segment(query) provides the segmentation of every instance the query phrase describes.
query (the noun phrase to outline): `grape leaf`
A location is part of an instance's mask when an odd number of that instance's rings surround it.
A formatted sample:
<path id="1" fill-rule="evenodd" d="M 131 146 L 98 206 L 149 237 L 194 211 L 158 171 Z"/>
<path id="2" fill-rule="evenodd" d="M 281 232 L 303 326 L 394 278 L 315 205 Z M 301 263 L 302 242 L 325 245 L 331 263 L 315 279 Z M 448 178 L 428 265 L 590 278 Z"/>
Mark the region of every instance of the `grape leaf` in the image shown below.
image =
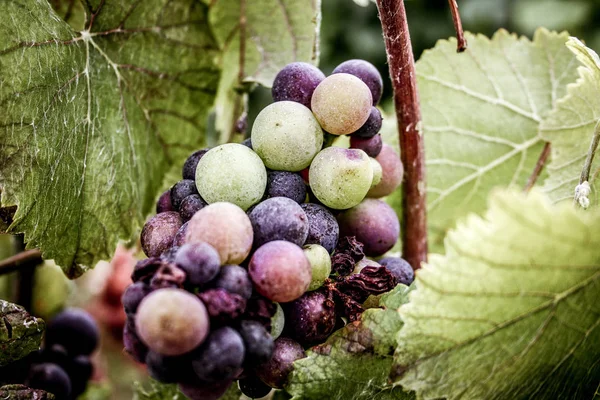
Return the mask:
<path id="1" fill-rule="evenodd" d="M 416 289 L 410 297 L 410 302 L 399 309 L 404 325 L 399 333 L 394 372 L 402 386 L 415 391 L 422 399 L 580 399 L 591 399 L 600 381 L 600 258 L 600 214 L 577 211 L 570 205 L 552 205 L 548 199 L 535 191 L 528 197 L 520 193 L 505 191 L 491 195 L 490 207 L 484 218 L 472 215 L 446 237 L 446 256 L 432 255 L 430 262 L 417 272 Z"/>
<path id="2" fill-rule="evenodd" d="M 568 38 L 566 33 L 556 34 L 540 28 L 532 41 L 512 35 L 503 30 L 498 31 L 491 40 L 481 35 L 467 35 L 469 49 L 464 53 L 456 53 L 456 40 L 440 41 L 433 50 L 426 51 L 416 66 L 422 112 L 426 154 L 428 216 L 431 250 L 441 251 L 442 241 L 448 229 L 452 227 L 457 219 L 471 212 L 481 212 L 485 210 L 487 195 L 494 186 L 524 186 L 542 150 L 543 140 L 538 133 L 539 123 L 566 91 L 566 85 L 576 79 L 577 59 L 564 45 Z"/>
<path id="3" fill-rule="evenodd" d="M 295 61 L 301 61 L 318 64 L 318 35 L 320 27 L 320 0 L 264 0 L 260 1 L 240 0 L 221 0 L 212 2 L 209 18 L 216 39 L 221 51 L 220 64 L 223 70 L 219 83 L 219 87 L 215 105 L 216 113 L 216 128 L 220 135 L 220 142 L 228 142 L 235 128 L 235 122 L 245 110 L 246 97 L 243 86 L 256 82 L 269 88 L 277 72 L 288 63 Z M 245 27 L 243 36 L 240 21 L 240 15 L 245 16 Z M 240 42 L 246 50 L 241 55 Z"/>
<path id="4" fill-rule="evenodd" d="M 85 21 L 86 17 L 83 2 L 79 0 L 49 0 L 50 4 L 58 15 L 76 31 L 82 31 L 85 27 Z"/>
<path id="5" fill-rule="evenodd" d="M 208 6 L 193 0 L 164 0 L 138 1 L 99 0 L 86 2 L 86 29 L 78 33 L 57 16 L 46 1 L 22 0 L 0 2 L 0 15 L 4 16 L 0 31 L 0 99 L 3 111 L 0 115 L 0 181 L 2 206 L 19 205 L 10 232 L 24 232 L 28 248 L 41 247 L 45 259 L 54 259 L 70 277 L 76 277 L 98 261 L 112 255 L 118 239 L 129 240 L 151 209 L 163 176 L 170 165 L 180 163 L 193 150 L 202 146 L 207 116 L 215 97 L 219 70 L 214 63 L 218 50 L 207 24 Z"/>
<path id="6" fill-rule="evenodd" d="M 7 385 L 0 387 L 0 398 L 4 399 L 17 400 L 54 400 L 56 397 L 52 394 L 42 390 L 29 388 L 23 385 L 17 384 L 12 385 Z"/>
<path id="7" fill-rule="evenodd" d="M 547 167 L 549 175 L 544 184 L 544 189 L 554 201 L 573 200 L 574 190 L 578 183 L 594 132 L 599 129 L 597 124 L 600 120 L 600 60 L 597 54 L 575 38 L 571 38 L 567 44 L 568 48 L 574 52 L 583 65 L 579 69 L 580 77 L 576 83 L 568 86 L 567 95 L 558 101 L 556 107 L 550 115 L 545 118 L 540 127 L 542 137 L 552 143 L 551 152 L 551 161 Z M 590 184 L 593 190 L 598 181 L 598 166 L 591 171 Z M 595 196 L 592 200 L 597 204 L 598 200 Z"/>
<path id="8" fill-rule="evenodd" d="M 360 322 L 351 323 L 333 334 L 326 342 L 307 351 L 307 357 L 295 362 L 286 390 L 293 396 L 292 400 L 349 399 L 373 399 L 380 400 L 403 399 L 413 399 L 413 395 L 392 387 L 387 382 L 391 365 L 396 333 L 402 325 L 396 309 L 407 300 L 407 295 L 410 289 L 400 284 L 387 295 L 381 297 L 381 306 L 386 309 L 369 309 L 364 312 Z"/>
<path id="9" fill-rule="evenodd" d="M 0 299 L 0 366 L 4 366 L 9 364 L 24 357 L 30 353 L 39 349 L 45 328 L 45 321 L 30 315 L 23 307 Z"/>

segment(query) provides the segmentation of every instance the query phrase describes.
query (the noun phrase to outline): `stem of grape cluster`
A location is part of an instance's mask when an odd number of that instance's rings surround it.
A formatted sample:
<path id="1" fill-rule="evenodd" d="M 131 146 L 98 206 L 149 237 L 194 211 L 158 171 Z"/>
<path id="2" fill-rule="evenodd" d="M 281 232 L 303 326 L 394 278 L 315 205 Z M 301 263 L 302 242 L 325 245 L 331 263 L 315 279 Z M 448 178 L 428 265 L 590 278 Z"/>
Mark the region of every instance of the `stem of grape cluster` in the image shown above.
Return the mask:
<path id="1" fill-rule="evenodd" d="M 43 261 L 40 250 L 35 249 L 23 251 L 15 255 L 0 261 L 0 275 L 7 274 L 19 270 L 23 268 L 28 268 L 42 263 Z"/>
<path id="2" fill-rule="evenodd" d="M 413 269 L 418 269 L 427 258 L 426 194 L 425 175 L 424 148 L 421 126 L 421 115 L 416 82 L 416 73 L 405 8 L 403 0 L 377 0 L 379 15 L 382 24 L 390 75 L 393 87 L 402 162 L 404 166 L 402 225 L 403 257 L 412 265 Z"/>

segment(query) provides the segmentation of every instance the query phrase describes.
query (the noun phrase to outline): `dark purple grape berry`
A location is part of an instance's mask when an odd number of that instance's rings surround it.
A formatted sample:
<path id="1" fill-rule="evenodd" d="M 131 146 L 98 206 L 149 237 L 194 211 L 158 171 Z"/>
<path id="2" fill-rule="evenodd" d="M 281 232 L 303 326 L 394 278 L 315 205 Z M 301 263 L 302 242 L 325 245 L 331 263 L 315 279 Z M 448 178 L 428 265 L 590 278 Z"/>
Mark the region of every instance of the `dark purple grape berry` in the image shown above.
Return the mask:
<path id="1" fill-rule="evenodd" d="M 199 286 L 209 282 L 216 277 L 220 269 L 220 257 L 217 251 L 209 244 L 202 242 L 184 244 L 178 249 L 175 258 L 175 264 L 186 273 L 186 282 L 194 286 Z"/>
<path id="2" fill-rule="evenodd" d="M 247 271 L 242 267 L 235 265 L 225 265 L 220 268 L 218 275 L 211 284 L 211 287 L 217 288 L 221 288 L 231 293 L 237 294 L 246 299 L 250 298 L 252 294 L 252 283 Z"/>
<path id="3" fill-rule="evenodd" d="M 272 96 L 274 101 L 294 101 L 300 103 L 309 108 L 311 107 L 312 94 L 321 81 L 325 79 L 325 75 L 316 67 L 310 64 L 302 62 L 295 62 L 285 66 L 276 76 L 272 88 Z"/>
<path id="4" fill-rule="evenodd" d="M 414 271 L 411 266 L 407 261 L 402 258 L 398 257 L 387 257 L 377 261 L 392 273 L 398 282 L 405 285 L 410 286 L 414 280 Z"/>
<path id="5" fill-rule="evenodd" d="M 150 258 L 144 259 L 137 262 L 132 273 L 131 278 L 133 282 L 141 281 L 145 283 L 149 283 L 155 272 L 159 269 L 163 262 L 159 257 L 152 257 Z"/>
<path id="6" fill-rule="evenodd" d="M 195 180 L 185 179 L 178 182 L 172 187 L 170 191 L 172 204 L 175 210 L 179 210 L 182 202 L 185 198 L 189 196 L 195 194 L 199 194 L 196 187 Z"/>
<path id="7" fill-rule="evenodd" d="M 243 394 L 251 399 L 261 398 L 267 396 L 271 392 L 272 388 L 260 380 L 256 375 L 252 374 L 238 381 L 239 386 L 240 390 Z"/>
<path id="8" fill-rule="evenodd" d="M 210 149 L 206 149 L 198 150 L 188 157 L 185 162 L 183 166 L 182 175 L 183 179 L 190 180 L 195 180 L 196 171 L 197 165 L 199 161 L 202 157 Z"/>
<path id="9" fill-rule="evenodd" d="M 71 393 L 71 382 L 67 373 L 58 365 L 50 363 L 44 363 L 33 366 L 26 382 L 26 386 L 36 389 L 44 390 L 55 395 L 56 400 L 67 400 Z"/>
<path id="10" fill-rule="evenodd" d="M 167 383 L 188 382 L 193 381 L 194 373 L 191 364 L 191 360 L 188 355 L 180 356 L 166 356 L 153 351 L 149 351 L 146 356 L 145 361 L 148 371 L 151 377 L 163 383 Z"/>
<path id="11" fill-rule="evenodd" d="M 176 234 L 173 240 L 173 246 L 181 247 L 184 243 L 185 245 L 185 240 L 186 236 L 187 228 L 189 224 L 189 221 L 183 224 L 179 229 Z"/>
<path id="12" fill-rule="evenodd" d="M 291 199 L 300 204 L 304 203 L 306 196 L 306 186 L 302 177 L 300 174 L 286 171 L 269 171 L 267 175 L 267 186 L 265 194 L 267 198 L 280 197 L 286 197 Z"/>
<path id="13" fill-rule="evenodd" d="M 241 321 L 239 331 L 244 341 L 246 351 L 244 363 L 245 366 L 253 368 L 269 360 L 272 354 L 274 346 L 274 341 L 270 334 L 261 323 L 254 321 Z"/>
<path id="14" fill-rule="evenodd" d="M 184 198 L 179 207 L 179 212 L 181 216 L 183 221 L 187 223 L 192 217 L 196 212 L 200 210 L 208 204 L 197 194 L 193 194 Z"/>
<path id="15" fill-rule="evenodd" d="M 251 139 L 252 138 L 248 138 L 246 139 L 240 144 L 244 145 L 253 150 Z"/>
<path id="16" fill-rule="evenodd" d="M 156 205 L 156 212 L 157 214 L 168 211 L 175 211 L 174 209 L 171 201 L 170 190 L 168 190 L 164 192 L 163 193 L 159 198 Z"/>
<path id="17" fill-rule="evenodd" d="M 66 370 L 72 384 L 71 397 L 76 398 L 86 391 L 87 385 L 93 374 L 93 365 L 89 357 L 83 355 L 79 355 L 71 360 Z"/>
<path id="18" fill-rule="evenodd" d="M 257 376 L 266 384 L 274 388 L 283 388 L 287 380 L 289 374 L 293 368 L 293 362 L 306 356 L 302 347 L 299 343 L 289 338 L 281 337 L 274 341 L 274 349 L 271 359 L 267 362 L 257 367 L 256 372 Z"/>
<path id="19" fill-rule="evenodd" d="M 66 368 L 69 363 L 71 358 L 70 359 L 69 355 L 63 345 L 57 344 L 53 344 L 45 347 L 42 351 L 42 360 L 47 363 L 52 363 L 58 365 L 64 369 Z"/>
<path id="20" fill-rule="evenodd" d="M 330 253 L 332 253 L 337 244 L 339 236 L 339 225 L 334 215 L 323 206 L 312 203 L 305 203 L 300 205 L 306 215 L 308 220 L 309 230 L 308 235 L 304 244 L 318 244 L 322 246 Z"/>
<path id="21" fill-rule="evenodd" d="M 254 240 L 253 244 L 256 249 L 265 243 L 277 240 L 284 240 L 295 244 L 301 246 L 305 243 L 309 229 L 307 217 L 305 213 L 298 203 L 286 197 L 275 197 L 266 200 L 258 204 L 249 215 L 252 225 L 254 233 Z"/>
<path id="22" fill-rule="evenodd" d="M 351 137 L 368 139 L 376 135 L 380 132 L 382 125 L 382 121 L 383 119 L 380 111 L 376 107 L 372 107 L 371 111 L 367 120 L 359 129 L 351 134 Z"/>
<path id="23" fill-rule="evenodd" d="M 193 368 L 196 374 L 201 381 L 209 383 L 217 382 L 234 378 L 242 366 L 245 351 L 242 337 L 233 329 L 229 327 L 222 327 L 212 332 L 200 347 L 195 354 L 192 363 Z"/>
<path id="24" fill-rule="evenodd" d="M 139 305 L 143 299 L 147 294 L 151 292 L 151 288 L 145 283 L 141 281 L 138 281 L 127 287 L 122 296 L 121 300 L 125 310 L 126 314 L 135 314 Z"/>
<path id="25" fill-rule="evenodd" d="M 146 357 L 148 350 L 147 346 L 145 345 L 137 335 L 133 319 L 132 319 L 125 325 L 123 333 L 123 338 L 124 350 L 135 360 L 143 363 Z"/>
<path id="26" fill-rule="evenodd" d="M 232 380 L 224 380 L 215 383 L 209 384 L 203 382 L 183 383 L 178 384 L 179 389 L 189 400 L 218 400 L 225 394 L 232 383 Z"/>
<path id="27" fill-rule="evenodd" d="M 247 303 L 245 298 L 237 294 L 231 293 L 223 289 L 210 289 L 198 294 L 198 296 L 204 304 L 211 319 L 211 324 L 214 323 L 223 325 L 235 320 L 241 316 L 245 311 L 246 305 Z"/>
<path id="28" fill-rule="evenodd" d="M 364 60 L 356 59 L 346 61 L 339 65 L 333 70 L 332 74 L 341 73 L 347 73 L 355 76 L 362 80 L 369 88 L 371 92 L 373 101 L 373 105 L 377 105 L 380 101 L 383 89 L 383 81 L 380 73 L 374 65 Z"/>
<path id="29" fill-rule="evenodd" d="M 382 149 L 383 142 L 380 133 L 370 138 L 352 137 L 350 139 L 350 147 L 363 150 L 369 157 L 377 157 Z"/>
<path id="30" fill-rule="evenodd" d="M 312 345 L 323 342 L 333 331 L 336 321 L 335 303 L 332 298 L 328 298 L 321 290 L 306 293 L 298 299 L 284 306 L 285 315 L 285 330 L 287 335 L 304 345 Z"/>
<path id="31" fill-rule="evenodd" d="M 144 226 L 141 233 L 141 245 L 144 252 L 148 257 L 158 257 L 171 246 L 177 232 L 182 225 L 182 221 L 178 212 L 171 211 L 158 214 L 149 219 Z"/>
<path id="32" fill-rule="evenodd" d="M 71 308 L 60 313 L 48 324 L 46 332 L 46 346 L 51 346 L 55 344 L 61 344 L 71 357 L 82 354 L 87 355 L 91 354 L 97 347 L 99 342 L 99 329 L 95 321 L 90 314 L 81 309 Z"/>

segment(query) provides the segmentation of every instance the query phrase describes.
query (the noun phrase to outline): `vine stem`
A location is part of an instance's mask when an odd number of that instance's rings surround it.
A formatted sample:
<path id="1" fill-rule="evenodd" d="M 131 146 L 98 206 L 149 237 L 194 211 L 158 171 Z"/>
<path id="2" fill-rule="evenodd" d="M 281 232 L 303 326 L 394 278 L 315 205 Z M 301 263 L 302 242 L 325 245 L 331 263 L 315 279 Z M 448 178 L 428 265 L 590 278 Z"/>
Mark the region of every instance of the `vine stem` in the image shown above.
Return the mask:
<path id="1" fill-rule="evenodd" d="M 37 265 L 43 262 L 42 256 L 40 251 L 36 249 L 29 250 L 23 251 L 15 255 L 0 261 L 0 275 L 6 274 L 25 268 Z"/>
<path id="2" fill-rule="evenodd" d="M 396 114 L 398 122 L 398 130 L 402 162 L 404 166 L 404 179 L 402 187 L 403 201 L 402 219 L 403 227 L 402 232 L 403 256 L 411 265 L 415 269 L 420 268 L 422 262 L 427 260 L 426 194 L 423 137 L 421 133 L 421 115 L 416 82 L 416 73 L 405 8 L 403 0 L 377 0 L 377 4 L 385 42 L 390 75 L 392 81 Z"/>
<path id="3" fill-rule="evenodd" d="M 448 0 L 451 11 L 453 21 L 457 36 L 457 52 L 464 52 L 467 48 L 467 42 L 465 38 L 460 15 L 457 2 L 456 0 Z"/>
<path id="4" fill-rule="evenodd" d="M 527 182 L 524 189 L 524 192 L 527 193 L 532 189 L 540 175 L 550 154 L 551 150 L 551 144 L 547 141 L 539 157 L 534 169 Z"/>
<path id="5" fill-rule="evenodd" d="M 584 182 L 589 181 L 589 177 L 594 157 L 600 141 L 600 121 L 598 121 L 595 127 L 594 133 L 590 145 L 582 171 L 579 182 L 580 185 Z"/>

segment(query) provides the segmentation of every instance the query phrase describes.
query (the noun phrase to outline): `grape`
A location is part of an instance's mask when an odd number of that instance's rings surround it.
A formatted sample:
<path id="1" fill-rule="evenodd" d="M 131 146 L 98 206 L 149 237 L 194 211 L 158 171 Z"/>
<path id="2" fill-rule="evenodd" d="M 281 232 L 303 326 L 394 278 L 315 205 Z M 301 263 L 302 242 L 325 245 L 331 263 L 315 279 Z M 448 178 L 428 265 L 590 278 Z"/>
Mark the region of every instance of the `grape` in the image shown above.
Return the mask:
<path id="1" fill-rule="evenodd" d="M 357 130 L 350 135 L 355 138 L 363 138 L 365 139 L 370 138 L 376 135 L 380 132 L 382 125 L 383 119 L 380 111 L 376 107 L 372 107 L 368 118 L 366 122 Z"/>
<path id="2" fill-rule="evenodd" d="M 179 383 L 178 388 L 185 396 L 191 400 L 217 400 L 221 398 L 232 384 L 232 380 L 226 380 L 210 384 L 196 382 L 192 384 L 188 383 Z"/>
<path id="3" fill-rule="evenodd" d="M 301 170 L 309 166 L 312 160 L 322 147 L 323 141 L 323 130 L 309 109 L 301 104 L 289 101 L 273 103 L 263 109 L 256 118 L 252 128 L 251 138 L 254 149 L 263 161 L 266 167 L 275 170 L 289 171 L 293 172 Z"/>
<path id="4" fill-rule="evenodd" d="M 253 367 L 268 361 L 271 357 L 274 345 L 273 344 L 273 339 L 267 330 L 258 321 L 242 321 L 240 324 L 239 332 L 243 339 L 246 351 L 245 355 L 244 366 Z"/>
<path id="5" fill-rule="evenodd" d="M 277 197 L 287 197 L 299 204 L 303 203 L 306 197 L 306 186 L 301 176 L 297 173 L 282 171 L 269 171 L 267 175 L 267 182 L 266 195 L 268 198 Z"/>
<path id="6" fill-rule="evenodd" d="M 370 158 L 371 164 L 373 171 L 373 180 L 371 184 L 371 188 L 375 187 L 377 185 L 381 182 L 383 173 L 381 165 L 375 158 Z"/>
<path id="7" fill-rule="evenodd" d="M 213 247 L 206 243 L 202 242 L 184 244 L 178 249 L 175 258 L 175 264 L 186 273 L 186 281 L 193 286 L 200 286 L 210 281 L 217 276 L 220 268 L 220 258 L 218 253 Z"/>
<path id="8" fill-rule="evenodd" d="M 171 246 L 176 235 L 183 222 L 178 212 L 170 211 L 157 214 L 148 220 L 144 226 L 141 233 L 141 245 L 144 252 L 148 257 L 158 257 Z"/>
<path id="9" fill-rule="evenodd" d="M 311 102 L 311 108 L 322 129 L 334 135 L 344 135 L 349 134 L 359 129 L 368 120 L 372 106 L 372 97 L 369 88 L 359 79 L 351 74 L 339 73 L 328 77 L 319 84 L 315 90 Z"/>
<path id="10" fill-rule="evenodd" d="M 400 160 L 398 155 L 391 146 L 384 144 L 380 153 L 376 158 L 382 168 L 382 177 L 379 183 L 369 190 L 367 196 L 377 198 L 387 196 L 394 192 L 397 187 L 401 184 L 404 171 L 402 163 Z"/>
<path id="11" fill-rule="evenodd" d="M 277 307 L 276 311 L 271 320 L 271 330 L 270 332 L 271 336 L 274 340 L 278 338 L 281 334 L 284 328 L 285 322 L 285 318 L 283 310 L 279 303 L 275 303 Z"/>
<path id="12" fill-rule="evenodd" d="M 366 139 L 358 137 L 350 137 L 350 147 L 363 150 L 369 157 L 376 157 L 381 151 L 383 143 L 381 135 L 378 134 L 370 138 Z"/>
<path id="13" fill-rule="evenodd" d="M 364 268 L 368 266 L 380 268 L 381 266 L 379 263 L 369 259 L 365 257 L 361 260 L 355 264 L 355 267 L 351 274 L 359 274 L 362 270 Z"/>
<path id="14" fill-rule="evenodd" d="M 196 294 L 202 300 L 206 307 L 212 323 L 213 322 L 219 325 L 228 324 L 242 315 L 245 311 L 247 303 L 246 299 L 237 294 L 230 293 L 223 289 L 209 289 Z"/>
<path id="15" fill-rule="evenodd" d="M 178 182 L 172 187 L 170 191 L 172 204 L 175 209 L 179 210 L 182 202 L 185 198 L 189 196 L 194 194 L 198 194 L 197 188 L 194 180 L 185 179 Z"/>
<path id="16" fill-rule="evenodd" d="M 131 355 L 133 359 L 139 362 L 144 362 L 146 356 L 148 351 L 147 347 L 141 340 L 137 335 L 134 328 L 133 323 L 127 322 L 124 328 L 123 335 L 123 339 L 124 349 L 127 353 Z"/>
<path id="17" fill-rule="evenodd" d="M 244 140 L 241 144 L 251 149 L 252 150 L 253 150 L 252 141 L 251 143 L 251 138 L 248 138 Z"/>
<path id="18" fill-rule="evenodd" d="M 381 98 L 383 87 L 383 81 L 380 73 L 374 65 L 364 60 L 356 59 L 346 61 L 339 65 L 333 70 L 332 74 L 345 73 L 351 74 L 357 77 L 365 83 L 370 90 L 372 95 L 373 105 L 378 104 Z"/>
<path id="19" fill-rule="evenodd" d="M 180 205 L 179 210 L 181 216 L 183 221 L 186 222 L 198 211 L 208 204 L 197 194 L 193 194 L 184 198 Z"/>
<path id="20" fill-rule="evenodd" d="M 243 268 L 237 265 L 223 265 L 220 269 L 216 278 L 211 284 L 212 287 L 224 289 L 230 293 L 237 294 L 246 299 L 250 298 L 252 294 L 252 283 L 247 271 Z"/>
<path id="21" fill-rule="evenodd" d="M 150 287 L 152 290 L 164 288 L 182 288 L 184 283 L 186 280 L 186 274 L 183 270 L 179 268 L 174 264 L 170 262 L 163 263 L 160 267 L 156 272 L 150 281 Z"/>
<path id="22" fill-rule="evenodd" d="M 189 226 L 189 221 L 187 221 L 180 227 L 175 236 L 172 243 L 173 247 L 179 247 L 185 244 L 185 240 L 188 224 Z"/>
<path id="23" fill-rule="evenodd" d="M 334 329 L 336 321 L 335 304 L 333 299 L 329 298 L 321 291 L 314 291 L 306 293 L 298 299 L 286 305 L 285 309 L 286 323 L 285 329 L 289 336 L 304 345 L 313 345 L 324 341 Z"/>
<path id="24" fill-rule="evenodd" d="M 407 261 L 402 258 L 398 257 L 387 257 L 379 260 L 380 264 L 389 270 L 396 279 L 398 283 L 401 283 L 408 286 L 411 285 L 414 280 L 414 271 L 411 266 Z"/>
<path id="25" fill-rule="evenodd" d="M 331 254 L 337 245 L 339 234 L 339 226 L 334 216 L 324 207 L 320 205 L 312 203 L 300 204 L 307 216 L 309 227 L 309 232 L 305 244 L 318 244 L 322 246 Z"/>
<path id="26" fill-rule="evenodd" d="M 73 308 L 69 308 L 59 314 L 48 324 L 45 335 L 46 346 L 51 346 L 55 344 L 59 344 L 64 347 L 70 356 L 75 356 L 80 354 L 89 355 L 97 348 L 99 341 L 99 329 L 95 321 L 90 314 L 81 309 Z"/>
<path id="27" fill-rule="evenodd" d="M 46 391 L 53 394 L 57 400 L 64 400 L 68 399 L 71 393 L 71 382 L 69 377 L 65 371 L 62 368 L 55 364 L 49 363 L 44 363 L 33 366 L 30 372 L 26 385 L 32 388 Z"/>
<path id="28" fill-rule="evenodd" d="M 334 209 L 346 209 L 357 205 L 363 200 L 370 188 L 373 177 L 373 172 L 370 160 L 364 151 L 356 149 L 346 149 L 335 147 L 331 147 L 323 150 L 316 156 L 310 167 L 309 176 L 311 189 L 316 197 L 325 205 Z"/>
<path id="29" fill-rule="evenodd" d="M 312 96 L 315 89 L 321 81 L 325 79 L 325 75 L 316 67 L 310 64 L 302 62 L 295 62 L 285 66 L 275 77 L 272 88 L 272 97 L 275 102 L 284 101 L 292 101 L 297 102 L 309 108 L 311 103 Z"/>
<path id="30" fill-rule="evenodd" d="M 228 202 L 235 204 L 245 210 L 260 200 L 265 192 L 267 177 L 266 169 L 261 160 L 254 151 L 243 145 L 234 143 L 229 143 L 214 148 L 207 152 L 198 163 L 196 175 L 196 184 L 200 195 L 207 203 Z"/>
<path id="31" fill-rule="evenodd" d="M 156 214 L 168 211 L 175 211 L 175 210 L 173 206 L 171 200 L 170 190 L 166 190 L 168 191 L 163 192 L 161 196 L 159 198 L 156 205 Z"/>
<path id="32" fill-rule="evenodd" d="M 92 376 L 94 371 L 92 363 L 88 356 L 80 355 L 72 359 L 68 366 L 66 371 L 70 379 L 72 385 L 71 392 L 71 397 L 76 398 L 83 393 L 84 393 L 88 382 Z"/>
<path id="33" fill-rule="evenodd" d="M 340 227 L 340 231 L 343 236 L 355 236 L 357 240 L 364 244 L 364 253 L 368 256 L 379 256 L 385 253 L 392 248 L 399 238 L 400 227 L 396 213 L 388 204 L 380 200 L 372 199 L 366 199 L 357 206 L 340 214 L 338 220 Z"/>
<path id="34" fill-rule="evenodd" d="M 257 291 L 262 295 L 275 302 L 286 302 L 294 300 L 302 295 L 308 287 L 311 281 L 311 266 L 302 249 L 293 243 L 278 240 L 266 243 L 256 250 L 249 264 L 249 273 Z"/>
<path id="35" fill-rule="evenodd" d="M 211 245 L 216 249 L 220 256 L 221 263 L 225 264 L 229 263 L 236 264 L 240 263 L 247 257 L 251 250 L 253 241 L 253 230 L 250 220 L 244 211 L 236 205 L 229 203 L 222 202 L 208 205 L 194 215 L 190 221 L 187 229 L 185 241 L 189 243 L 196 242 L 205 242 Z"/>
<path id="36" fill-rule="evenodd" d="M 181 289 L 165 288 L 156 290 L 144 298 L 138 308 L 135 323 L 137 333 L 142 341 L 153 351 L 170 356 L 180 355 L 190 351 L 202 343 L 209 332 L 209 319 L 207 311 L 203 303 L 195 296 Z"/>
<path id="37" fill-rule="evenodd" d="M 183 179 L 196 180 L 196 171 L 199 160 L 211 149 L 206 147 L 206 149 L 202 149 L 195 152 L 191 155 L 186 160 L 184 164 L 182 173 Z"/>
<path id="38" fill-rule="evenodd" d="M 191 360 L 187 354 L 182 356 L 166 356 L 153 351 L 149 351 L 146 357 L 145 361 L 149 373 L 152 378 L 164 383 L 189 382 L 195 381 L 195 375 L 191 364 Z"/>
<path id="39" fill-rule="evenodd" d="M 200 380 L 209 383 L 225 380 L 233 378 L 238 374 L 244 359 L 245 349 L 243 340 L 239 333 L 229 327 L 223 327 L 211 332 L 203 345 L 195 352 L 192 364 L 194 371 Z"/>
<path id="40" fill-rule="evenodd" d="M 124 307 L 126 313 L 131 314 L 135 314 L 139 305 L 145 296 L 151 292 L 151 289 L 148 285 L 141 281 L 138 281 L 128 286 L 124 292 L 122 296 L 121 301 Z"/>
<path id="41" fill-rule="evenodd" d="M 308 245 L 303 248 L 305 254 L 311 266 L 312 274 L 312 280 L 307 290 L 312 291 L 317 289 L 322 286 L 331 273 L 332 266 L 331 265 L 331 260 L 329 252 L 322 246 L 315 244 Z"/>
<path id="42" fill-rule="evenodd" d="M 259 247 L 265 243 L 276 240 L 283 240 L 291 242 L 297 245 L 303 245 L 308 235 L 308 221 L 305 213 L 298 203 L 286 197 L 275 197 L 266 200 L 258 204 L 249 215 L 252 225 L 254 233 L 254 248 Z"/>
<path id="43" fill-rule="evenodd" d="M 251 399 L 255 399 L 265 397 L 271 392 L 272 388 L 260 380 L 256 375 L 252 374 L 238 381 L 240 392 Z"/>
<path id="44" fill-rule="evenodd" d="M 274 343 L 274 347 L 272 357 L 268 362 L 261 365 L 256 369 L 257 376 L 266 384 L 274 388 L 282 388 L 286 382 L 289 374 L 293 368 L 293 362 L 306 356 L 301 345 L 295 341 L 289 338 L 279 337 Z"/>

